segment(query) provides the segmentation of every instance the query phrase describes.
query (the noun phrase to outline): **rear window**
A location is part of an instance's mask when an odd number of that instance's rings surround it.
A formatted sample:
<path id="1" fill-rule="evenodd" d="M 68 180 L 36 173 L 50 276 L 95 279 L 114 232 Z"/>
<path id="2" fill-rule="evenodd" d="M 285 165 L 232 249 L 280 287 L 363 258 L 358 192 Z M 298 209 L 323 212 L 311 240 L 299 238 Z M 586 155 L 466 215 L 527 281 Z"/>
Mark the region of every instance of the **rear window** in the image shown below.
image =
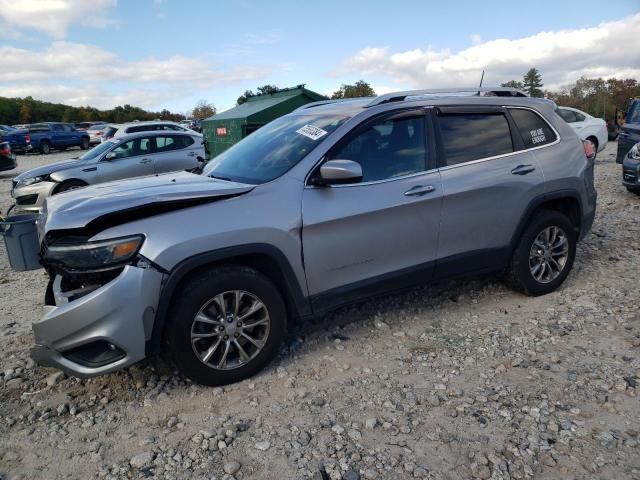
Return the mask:
<path id="1" fill-rule="evenodd" d="M 542 146 L 556 141 L 557 137 L 555 133 L 546 121 L 541 118 L 538 114 L 530 110 L 522 109 L 510 108 L 509 111 L 521 135 L 525 148 L 530 148 Z"/>
<path id="2" fill-rule="evenodd" d="M 107 127 L 104 132 L 103 136 L 108 138 L 109 137 L 113 137 L 117 131 L 118 129 L 114 127 Z"/>
<path id="3" fill-rule="evenodd" d="M 449 166 L 476 160 L 514 152 L 508 121 L 503 114 L 474 114 L 465 114 L 439 115 L 437 119 L 443 144 L 445 156 L 445 165 Z"/>
<path id="4" fill-rule="evenodd" d="M 146 131 L 150 131 L 155 130 L 154 126 L 133 126 L 127 128 L 126 133 L 134 133 Z"/>

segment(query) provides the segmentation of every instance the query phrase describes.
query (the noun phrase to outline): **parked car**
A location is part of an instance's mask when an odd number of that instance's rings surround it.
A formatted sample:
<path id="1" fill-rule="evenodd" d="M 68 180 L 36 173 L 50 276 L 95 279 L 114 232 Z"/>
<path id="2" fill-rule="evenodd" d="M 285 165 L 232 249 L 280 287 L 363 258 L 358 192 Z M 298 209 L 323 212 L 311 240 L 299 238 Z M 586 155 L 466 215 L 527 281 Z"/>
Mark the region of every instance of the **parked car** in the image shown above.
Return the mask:
<path id="1" fill-rule="evenodd" d="M 189 170 L 196 169 L 204 156 L 204 149 L 196 133 L 188 134 L 181 132 L 145 132 L 128 135 L 102 143 L 75 159 L 59 161 L 24 172 L 13 179 L 13 186 L 11 194 L 15 201 L 17 209 L 29 212 L 38 212 L 48 196 L 93 184 L 140 176 L 156 174 L 178 170 Z"/>
<path id="2" fill-rule="evenodd" d="M 640 98 L 636 98 L 630 102 L 629 106 L 626 113 L 625 123 L 619 128 L 617 156 L 615 162 L 622 164 L 625 158 L 632 147 L 640 141 Z"/>
<path id="3" fill-rule="evenodd" d="M 86 151 L 90 146 L 89 136 L 86 132 L 78 130 L 71 124 L 55 122 L 42 123 L 32 124 L 29 128 L 30 141 L 33 149 L 43 154 L 48 154 L 52 149 L 65 150 L 70 147 L 79 147 Z"/>
<path id="4" fill-rule="evenodd" d="M 7 125 L 0 125 L 0 142 L 7 142 L 14 153 L 20 152 L 25 153 L 30 152 L 33 148 L 30 140 L 30 136 L 28 130 L 15 128 Z"/>
<path id="5" fill-rule="evenodd" d="M 440 91 L 398 92 L 374 98 L 312 103 L 269 123 L 210 161 L 201 176 L 183 172 L 98 185 L 48 198 L 38 225 L 43 263 L 50 276 L 45 315 L 33 324 L 36 345 L 31 353 L 36 361 L 84 377 L 115 371 L 162 350 L 188 378 L 203 384 L 220 385 L 245 379 L 262 369 L 277 353 L 289 320 L 321 316 L 338 306 L 433 280 L 483 272 L 503 272 L 509 285 L 527 295 L 541 295 L 557 290 L 572 269 L 578 241 L 590 230 L 595 213 L 597 195 L 593 183 L 594 160 L 585 153 L 593 144 L 581 141 L 571 127 L 554 113 L 554 102 L 522 97 L 512 89 L 494 88 L 486 92 L 497 96 L 476 96 L 446 95 Z"/>
<path id="6" fill-rule="evenodd" d="M 168 131 L 193 132 L 188 128 L 186 128 L 174 122 L 162 121 L 161 120 L 144 122 L 137 121 L 121 124 L 113 124 L 108 126 L 103 135 L 103 142 L 111 138 L 115 138 L 132 133 L 147 131 Z"/>
<path id="7" fill-rule="evenodd" d="M 628 152 L 623 159 L 622 166 L 623 185 L 627 188 L 628 191 L 637 195 L 640 195 L 640 143 L 636 143 Z"/>
<path id="8" fill-rule="evenodd" d="M 16 157 L 14 153 L 12 153 L 10 145 L 8 142 L 0 142 L 0 171 L 5 171 L 15 169 L 17 165 Z"/>
<path id="9" fill-rule="evenodd" d="M 101 143 L 103 134 L 108 126 L 105 124 L 101 125 L 96 125 L 89 128 L 86 131 L 89 136 L 91 146 L 96 144 Z"/>
<path id="10" fill-rule="evenodd" d="M 577 133 L 582 140 L 588 140 L 593 143 L 597 152 L 602 151 L 607 145 L 609 136 L 606 122 L 602 119 L 594 117 L 584 112 L 574 108 L 564 107 L 558 107 L 557 112 Z"/>
<path id="11" fill-rule="evenodd" d="M 90 129 L 94 127 L 105 125 L 107 124 L 107 122 L 101 121 L 96 121 L 92 122 L 83 122 L 77 123 L 74 125 L 76 129 L 85 131 Z"/>

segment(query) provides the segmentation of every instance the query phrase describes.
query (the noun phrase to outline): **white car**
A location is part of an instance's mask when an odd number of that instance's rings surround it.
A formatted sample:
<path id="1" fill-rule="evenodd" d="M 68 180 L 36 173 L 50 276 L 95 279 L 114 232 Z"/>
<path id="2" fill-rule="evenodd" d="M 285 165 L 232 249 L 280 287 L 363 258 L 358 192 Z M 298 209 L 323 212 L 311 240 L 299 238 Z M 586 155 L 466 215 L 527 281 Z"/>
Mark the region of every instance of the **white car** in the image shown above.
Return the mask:
<path id="1" fill-rule="evenodd" d="M 608 135 L 606 122 L 602 119 L 594 117 L 584 112 L 574 108 L 566 107 L 558 107 L 556 111 L 577 133 L 582 140 L 590 140 L 594 145 L 598 153 L 604 149 L 608 141 Z"/>
<path id="2" fill-rule="evenodd" d="M 174 131 L 185 132 L 191 134 L 195 132 L 177 123 L 169 121 L 157 121 L 133 122 L 118 124 L 110 124 L 104 131 L 102 137 L 103 142 L 112 138 L 116 138 L 133 133 L 136 133 L 146 131 Z"/>

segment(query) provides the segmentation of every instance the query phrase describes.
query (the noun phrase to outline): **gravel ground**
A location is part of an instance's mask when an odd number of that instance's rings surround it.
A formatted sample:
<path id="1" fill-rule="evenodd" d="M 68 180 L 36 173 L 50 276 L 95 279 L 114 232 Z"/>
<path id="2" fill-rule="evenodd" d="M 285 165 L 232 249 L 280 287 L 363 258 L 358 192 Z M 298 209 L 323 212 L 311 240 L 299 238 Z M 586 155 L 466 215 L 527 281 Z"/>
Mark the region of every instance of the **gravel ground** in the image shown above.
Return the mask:
<path id="1" fill-rule="evenodd" d="M 592 233 L 580 244 L 573 272 L 559 292 L 533 299 L 511 292 L 492 276 L 422 288 L 341 310 L 317 324 L 295 328 L 277 360 L 256 378 L 224 388 L 205 388 L 191 384 L 169 370 L 143 363 L 116 374 L 90 380 L 67 378 L 58 371 L 34 366 L 28 354 L 31 343 L 30 323 L 40 315 L 45 279 L 42 272 L 12 273 L 0 245 L 0 479 L 138 478 L 189 479 L 488 479 L 640 479 L 640 405 L 636 396 L 640 373 L 640 309 L 637 298 L 640 263 L 640 198 L 628 193 L 620 184 L 620 166 L 614 163 L 615 142 L 599 155 L 596 169 L 599 209 Z M 21 170 L 76 153 L 72 150 L 63 154 L 19 157 Z M 0 174 L 0 205 L 7 207 L 11 174 Z"/>

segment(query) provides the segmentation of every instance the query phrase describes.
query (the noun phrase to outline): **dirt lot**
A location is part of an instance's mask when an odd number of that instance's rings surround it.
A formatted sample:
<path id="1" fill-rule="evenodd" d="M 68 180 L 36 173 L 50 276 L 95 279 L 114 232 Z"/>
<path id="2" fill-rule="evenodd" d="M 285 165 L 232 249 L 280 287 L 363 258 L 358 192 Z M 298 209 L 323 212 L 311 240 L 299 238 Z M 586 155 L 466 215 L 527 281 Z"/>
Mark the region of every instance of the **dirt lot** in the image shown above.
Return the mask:
<path id="1" fill-rule="evenodd" d="M 45 279 L 42 272 L 12 273 L 0 245 L 0 479 L 140 478 L 192 479 L 394 479 L 417 478 L 450 479 L 640 479 L 640 403 L 637 396 L 640 379 L 640 304 L 637 297 L 640 267 L 640 199 L 620 186 L 620 166 L 614 163 L 615 142 L 599 155 L 596 172 L 599 209 L 593 231 L 579 247 L 574 271 L 559 292 L 532 299 L 512 292 L 492 277 L 421 288 L 339 311 L 319 324 L 294 330 L 276 362 L 256 378 L 223 389 L 194 386 L 165 368 L 142 364 L 117 374 L 90 380 L 67 378 L 53 370 L 34 366 L 28 355 L 31 342 L 30 323 L 40 315 Z M 20 171 L 77 153 L 72 150 L 63 154 L 19 157 Z M 8 206 L 11 173 L 0 174 L 0 206 Z"/>

